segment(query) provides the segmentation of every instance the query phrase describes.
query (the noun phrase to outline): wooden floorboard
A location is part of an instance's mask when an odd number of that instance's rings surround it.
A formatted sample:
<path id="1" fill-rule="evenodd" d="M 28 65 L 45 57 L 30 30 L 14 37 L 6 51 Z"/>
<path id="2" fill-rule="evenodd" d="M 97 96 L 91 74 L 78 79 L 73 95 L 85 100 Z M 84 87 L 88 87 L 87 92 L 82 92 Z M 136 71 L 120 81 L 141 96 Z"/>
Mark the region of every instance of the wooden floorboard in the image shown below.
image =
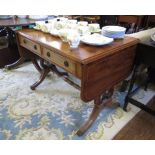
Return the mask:
<path id="1" fill-rule="evenodd" d="M 153 116 L 144 111 L 140 111 L 124 128 L 114 137 L 114 140 L 155 140 L 155 116 Z M 150 103 L 149 107 L 155 109 L 155 100 L 154 100 Z"/>

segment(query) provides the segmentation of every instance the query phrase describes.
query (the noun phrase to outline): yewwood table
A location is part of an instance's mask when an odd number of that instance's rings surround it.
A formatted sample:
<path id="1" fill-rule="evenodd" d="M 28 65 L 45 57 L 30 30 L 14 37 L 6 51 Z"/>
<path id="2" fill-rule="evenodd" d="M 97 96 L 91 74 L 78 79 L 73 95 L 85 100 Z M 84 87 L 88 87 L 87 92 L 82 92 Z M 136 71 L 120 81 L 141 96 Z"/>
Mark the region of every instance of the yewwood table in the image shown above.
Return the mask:
<path id="1" fill-rule="evenodd" d="M 14 67 L 19 64 L 25 60 L 25 58 L 30 58 L 36 68 L 41 74 L 39 81 L 32 85 L 30 89 L 35 89 L 44 79 L 50 70 L 58 72 L 55 66 L 56 65 L 63 68 L 65 70 L 81 80 L 81 99 L 86 102 L 94 100 L 94 107 L 92 112 L 88 120 L 85 124 L 81 126 L 77 133 L 78 135 L 82 135 L 92 124 L 96 119 L 100 112 L 107 104 L 111 104 L 112 102 L 111 95 L 112 97 L 114 86 L 127 77 L 130 73 L 133 67 L 133 63 L 135 55 L 136 46 L 138 42 L 138 40 L 134 38 L 128 37 L 123 38 L 125 39 L 117 40 L 110 44 L 105 46 L 91 46 L 81 43 L 77 49 L 70 49 L 68 43 L 62 42 L 60 38 L 49 35 L 42 32 L 31 29 L 24 29 L 17 31 L 17 38 L 19 51 L 21 56 L 20 61 L 12 65 L 6 67 L 10 68 Z M 36 59 L 38 56 L 41 60 L 40 66 Z M 62 75 L 66 75 L 68 74 L 60 73 Z M 47 66 L 47 62 L 51 64 Z"/>

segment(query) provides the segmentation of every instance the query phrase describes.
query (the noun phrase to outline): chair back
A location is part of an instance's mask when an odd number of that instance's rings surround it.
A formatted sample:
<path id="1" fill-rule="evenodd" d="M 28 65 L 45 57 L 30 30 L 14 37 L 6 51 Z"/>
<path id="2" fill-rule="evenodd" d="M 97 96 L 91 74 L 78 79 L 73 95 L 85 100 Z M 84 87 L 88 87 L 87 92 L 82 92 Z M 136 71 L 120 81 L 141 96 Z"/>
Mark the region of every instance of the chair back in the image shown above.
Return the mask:
<path id="1" fill-rule="evenodd" d="M 142 20 L 143 16 L 135 15 L 121 15 L 117 16 L 117 24 L 123 26 L 127 28 L 126 34 L 127 33 L 131 33 L 138 32 L 141 26 L 142 22 Z"/>

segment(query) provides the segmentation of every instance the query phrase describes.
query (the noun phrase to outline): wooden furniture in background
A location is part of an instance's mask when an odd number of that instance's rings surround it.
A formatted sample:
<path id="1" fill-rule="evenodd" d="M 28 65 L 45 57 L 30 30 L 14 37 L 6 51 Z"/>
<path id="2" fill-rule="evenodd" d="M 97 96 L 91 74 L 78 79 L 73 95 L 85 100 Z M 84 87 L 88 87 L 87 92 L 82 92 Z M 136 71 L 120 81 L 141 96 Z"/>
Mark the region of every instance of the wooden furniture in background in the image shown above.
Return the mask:
<path id="1" fill-rule="evenodd" d="M 146 29 L 150 27 L 155 27 L 155 15 L 149 15 L 148 17 L 147 15 L 146 28 Z"/>
<path id="2" fill-rule="evenodd" d="M 117 25 L 117 15 L 101 15 L 100 18 L 99 22 L 100 24 L 101 29 L 103 26 L 113 25 Z"/>
<path id="3" fill-rule="evenodd" d="M 119 23 L 120 25 L 123 24 L 127 24 L 128 27 L 132 29 L 130 33 L 136 32 L 139 31 L 140 27 L 141 29 L 141 24 L 144 16 L 136 15 L 119 15 L 117 18 L 118 25 Z"/>
<path id="4" fill-rule="evenodd" d="M 79 21 L 80 19 L 81 21 L 82 15 L 63 15 L 63 17 L 65 17 L 69 19 L 74 19 Z"/>
<path id="5" fill-rule="evenodd" d="M 20 18 L 14 17 L 16 18 L 12 17 L 14 18 L 6 19 L 0 19 L 0 27 L 7 27 L 22 26 L 26 26 L 32 24 L 33 24 L 40 19 L 36 20 L 35 20 L 27 18 L 22 19 Z M 47 18 L 46 20 L 48 20 Z"/>
<path id="6" fill-rule="evenodd" d="M 19 54 L 16 43 L 15 35 L 14 30 L 10 27 L 14 27 L 13 28 L 17 26 L 27 26 L 31 24 L 34 24 L 35 22 L 35 20 L 26 19 L 22 19 L 11 17 L 13 18 L 5 19 L 0 19 L 0 29 L 4 31 L 6 31 L 6 35 L 8 39 L 7 38 L 8 46 L 8 47 L 0 49 L 0 68 L 3 68 L 4 66 L 17 61 L 19 58 Z"/>
<path id="7" fill-rule="evenodd" d="M 53 66 L 58 66 L 62 68 L 76 77 L 81 80 L 81 99 L 86 102 L 94 100 L 94 107 L 92 112 L 87 122 L 78 130 L 77 134 L 82 135 L 92 124 L 96 119 L 102 109 L 107 105 L 112 103 L 112 97 L 114 86 L 124 79 L 129 75 L 132 70 L 136 47 L 138 40 L 130 37 L 126 37 L 122 40 L 117 40 L 109 45 L 103 46 L 92 46 L 81 43 L 77 49 L 70 49 L 69 44 L 62 42 L 60 38 L 49 35 L 42 32 L 30 29 L 24 29 L 17 32 L 18 46 L 20 52 L 21 60 L 22 63 L 26 58 L 30 58 L 37 69 L 41 74 L 40 80 L 38 81 L 39 85 L 43 80 L 47 74 L 49 69 L 52 68 L 47 66 L 46 62 L 50 63 Z M 42 62 L 40 66 L 36 60 L 36 57 L 41 59 Z M 10 68 L 14 67 L 19 63 L 12 65 L 7 66 L 5 67 Z"/>
<path id="8" fill-rule="evenodd" d="M 75 19 L 79 21 L 88 21 L 90 23 L 99 23 L 100 19 L 100 15 L 67 15 L 69 16 L 65 15 L 67 16 L 63 16 L 68 18 L 71 19 Z"/>
<path id="9" fill-rule="evenodd" d="M 0 49 L 0 66 L 1 68 L 4 67 L 4 66 L 14 62 L 18 60 L 19 58 L 19 53 L 17 48 L 15 35 L 14 28 L 18 26 L 23 27 L 27 27 L 27 26 L 35 24 L 35 23 L 37 20 L 30 19 L 26 18 L 23 19 L 15 17 L 11 17 L 13 18 L 5 19 L 0 19 L 0 29 L 5 29 L 6 32 L 8 37 L 8 47 L 3 49 Z M 51 19 L 51 17 L 48 18 Z"/>
<path id="10" fill-rule="evenodd" d="M 143 86 L 145 86 L 146 91 L 147 89 L 148 83 L 149 83 L 151 79 L 150 78 L 150 74 L 148 70 L 148 77 L 142 85 L 139 85 L 134 91 L 133 89 L 134 83 L 135 85 L 138 69 L 138 68 L 141 64 L 145 65 L 145 66 L 155 70 L 155 46 L 153 42 L 149 40 L 151 39 L 149 37 L 149 39 L 142 42 L 138 44 L 137 52 L 136 57 L 136 61 L 134 71 L 131 80 L 129 88 L 127 95 L 125 99 L 125 103 L 123 108 L 125 111 L 129 102 L 134 105 L 151 114 L 155 116 L 155 110 L 150 109 L 147 105 L 145 105 L 142 103 L 132 98 L 133 95 Z"/>
<path id="11" fill-rule="evenodd" d="M 88 16 L 85 15 L 83 16 L 82 16 L 81 20 L 88 21 L 90 23 L 99 23 L 100 19 L 100 16 L 98 15 L 91 15 L 93 16 L 89 15 L 90 16 L 86 15 Z"/>

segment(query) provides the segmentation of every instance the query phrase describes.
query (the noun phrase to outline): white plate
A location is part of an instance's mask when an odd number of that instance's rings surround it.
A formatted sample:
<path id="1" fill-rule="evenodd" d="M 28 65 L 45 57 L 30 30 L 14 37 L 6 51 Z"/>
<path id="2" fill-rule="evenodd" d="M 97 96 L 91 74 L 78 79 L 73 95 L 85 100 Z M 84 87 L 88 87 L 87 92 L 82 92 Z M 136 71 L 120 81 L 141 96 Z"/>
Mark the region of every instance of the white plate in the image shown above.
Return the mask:
<path id="1" fill-rule="evenodd" d="M 104 26 L 106 27 L 102 27 L 102 35 L 103 35 L 110 38 L 116 38 L 114 39 L 119 38 L 124 38 L 125 33 L 126 29 L 126 28 L 119 26 Z"/>
<path id="2" fill-rule="evenodd" d="M 117 39 L 122 38 L 124 38 L 125 34 L 126 33 L 121 32 L 115 33 L 110 33 L 103 30 L 102 31 L 102 35 L 107 37 L 116 39 L 119 38 Z"/>
<path id="3" fill-rule="evenodd" d="M 117 26 L 106 26 L 102 27 L 102 30 L 109 32 L 114 32 L 112 33 L 119 32 L 125 32 L 126 30 L 126 28 L 125 27 Z"/>
<path id="4" fill-rule="evenodd" d="M 81 42 L 82 42 L 86 44 L 98 46 L 109 44 L 112 42 L 113 42 L 113 38 L 109 38 L 101 35 L 99 34 L 91 34 L 93 35 L 88 35 L 81 37 Z"/>

